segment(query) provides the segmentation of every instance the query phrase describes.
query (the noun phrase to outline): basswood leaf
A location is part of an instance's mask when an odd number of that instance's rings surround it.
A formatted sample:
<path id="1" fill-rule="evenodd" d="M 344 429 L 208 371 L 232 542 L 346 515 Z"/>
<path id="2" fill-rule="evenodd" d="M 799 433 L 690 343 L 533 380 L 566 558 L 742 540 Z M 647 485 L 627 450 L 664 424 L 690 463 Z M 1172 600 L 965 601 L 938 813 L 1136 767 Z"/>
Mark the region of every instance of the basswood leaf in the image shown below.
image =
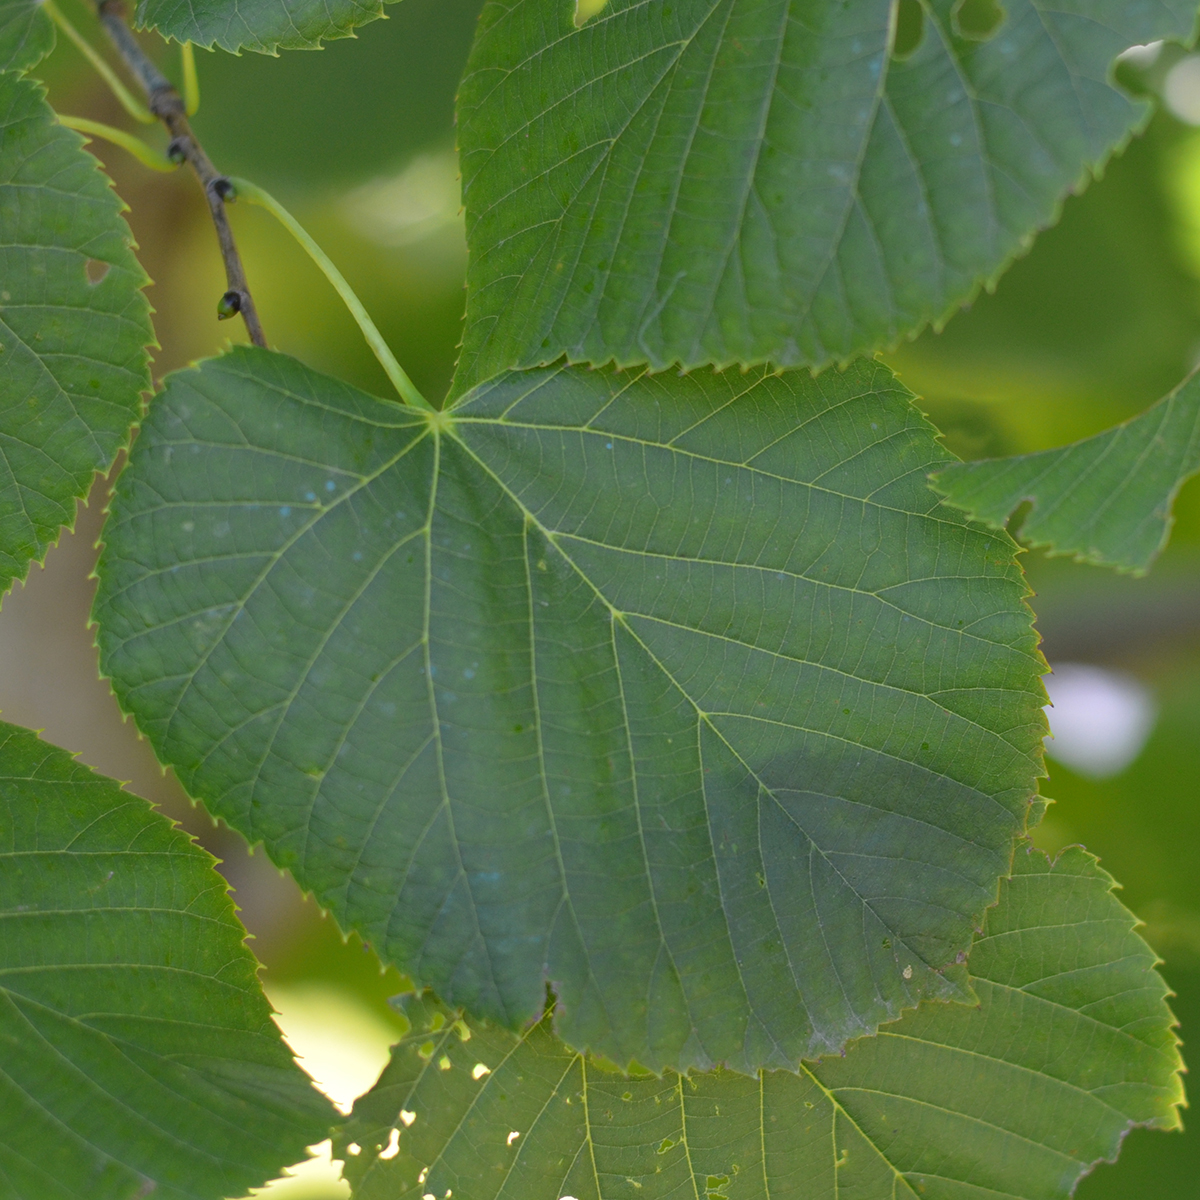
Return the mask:
<path id="1" fill-rule="evenodd" d="M 296 1065 L 273 1022 L 223 878 L 214 871 L 212 858 L 147 804 L 24 729 L 0 723 L 0 1176 L 4 1197 L 44 1200 L 132 1200 L 152 1194 L 161 1200 L 214 1200 L 241 1195 L 305 1156 L 305 1146 L 326 1137 L 337 1115 Z"/>
<path id="2" fill-rule="evenodd" d="M 924 477 L 947 456 L 895 377 L 876 362 L 820 377 L 697 373 L 684 378 L 558 368 L 508 375 L 478 389 L 449 413 L 432 415 L 378 400 L 275 353 L 240 350 L 171 377 L 138 438 L 107 525 L 96 608 L 103 665 L 122 703 L 190 791 L 267 852 L 407 975 L 487 1018 L 517 1029 L 541 1013 L 551 984 L 563 1037 L 623 1064 L 788 1066 L 874 1028 L 924 997 L 967 998 L 960 960 L 1023 829 L 1041 759 L 1043 670 L 1011 541 L 940 508 Z"/>
<path id="3" fill-rule="evenodd" d="M 888 344 L 948 315 L 1055 219 L 1058 204 L 1142 122 L 1148 109 L 1111 85 L 1113 57 L 1134 43 L 1190 35 L 1196 16 L 1194 0 L 1004 0 L 1003 7 L 952 0 L 923 0 L 903 36 L 915 45 L 901 62 L 891 56 L 895 0 L 613 0 L 577 29 L 573 0 L 489 0 L 460 92 L 458 114 L 470 259 L 467 322 L 458 391 L 506 369 L 557 360 L 633 363 L 824 365 Z"/>
<path id="4" fill-rule="evenodd" d="M 726 1072 L 626 1079 L 564 1047 L 544 1021 L 523 1037 L 458 1019 L 431 998 L 405 997 L 403 1005 L 413 1025 L 375 1087 L 358 1102 L 335 1147 L 357 1200 L 455 1196 L 478 1200 L 607 1200 L 614 1197 L 804 1200 L 1065 1199 L 1091 1164 L 1116 1157 L 1122 1137 L 1135 1125 L 1178 1129 L 1182 1066 L 1154 954 L 1134 931 L 1134 918 L 1112 895 L 1112 880 L 1085 851 L 1072 847 L 1052 866 L 1040 852 L 1021 852 L 970 956 L 979 1008 L 926 1004 L 873 1037 L 853 1043 L 844 1056 L 753 1078 Z"/>
<path id="5" fill-rule="evenodd" d="M 1200 469 L 1200 376 L 1193 376 L 1143 414 L 1105 432 L 1059 449 L 999 459 L 949 465 L 931 477 L 932 486 L 952 504 L 1000 529 L 1024 503 L 1031 506 L 1019 525 L 1022 538 L 1055 554 L 1072 555 L 1078 560 L 1143 574 L 1167 543 L 1175 497 L 1184 483 Z"/>
<path id="6" fill-rule="evenodd" d="M 40 560 L 62 527 L 73 523 L 76 501 L 86 495 L 97 472 L 107 471 L 128 440 L 143 390 L 149 389 L 148 348 L 154 341 L 149 305 L 141 290 L 148 281 L 131 250 L 132 239 L 119 201 L 93 157 L 83 150 L 80 135 L 58 124 L 39 84 L 10 72 L 0 72 L 0 594 L 25 574 L 31 561 Z"/>
<path id="7" fill-rule="evenodd" d="M 0 0 L 0 71 L 29 69 L 54 49 L 55 33 L 53 24 L 42 8 L 39 0 Z"/>
<path id="8" fill-rule="evenodd" d="M 164 36 L 210 48 L 216 46 L 234 53 L 246 50 L 275 55 L 280 49 L 318 49 L 324 41 L 353 36 L 354 28 L 383 17 L 385 0 L 138 0 L 136 16 L 139 25 L 156 29 Z"/>

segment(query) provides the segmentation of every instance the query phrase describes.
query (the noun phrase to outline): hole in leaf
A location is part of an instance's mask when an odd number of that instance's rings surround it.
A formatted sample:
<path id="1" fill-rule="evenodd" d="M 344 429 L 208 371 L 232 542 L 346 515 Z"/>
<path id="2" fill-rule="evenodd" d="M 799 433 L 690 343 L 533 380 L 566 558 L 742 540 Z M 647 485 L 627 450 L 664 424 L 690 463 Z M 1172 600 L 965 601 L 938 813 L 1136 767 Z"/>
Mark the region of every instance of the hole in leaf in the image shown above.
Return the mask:
<path id="1" fill-rule="evenodd" d="M 394 1128 L 390 1131 L 388 1145 L 380 1151 L 378 1157 L 383 1160 L 389 1160 L 398 1154 L 399 1146 L 399 1130 Z"/>
<path id="2" fill-rule="evenodd" d="M 925 19 L 923 7 L 919 0 L 898 0 L 892 54 L 893 58 L 899 61 L 904 61 L 913 55 L 924 41 L 925 27 Z"/>
<path id="3" fill-rule="evenodd" d="M 89 283 L 93 286 L 98 285 L 106 276 L 110 268 L 110 263 L 90 258 L 86 260 L 85 270 Z"/>
<path id="4" fill-rule="evenodd" d="M 1019 537 L 1020 531 L 1033 507 L 1032 501 L 1025 499 L 1020 502 L 1010 515 L 1005 526 L 1007 533 L 1015 540 Z"/>
<path id="5" fill-rule="evenodd" d="M 996 0 L 958 0 L 952 11 L 952 26 L 956 35 L 964 39 L 983 42 L 992 38 L 1002 25 L 1007 15 L 1003 5 Z"/>
<path id="6" fill-rule="evenodd" d="M 603 11 L 609 0 L 576 0 L 575 6 L 574 23 L 576 28 L 582 27 L 586 22 Z"/>

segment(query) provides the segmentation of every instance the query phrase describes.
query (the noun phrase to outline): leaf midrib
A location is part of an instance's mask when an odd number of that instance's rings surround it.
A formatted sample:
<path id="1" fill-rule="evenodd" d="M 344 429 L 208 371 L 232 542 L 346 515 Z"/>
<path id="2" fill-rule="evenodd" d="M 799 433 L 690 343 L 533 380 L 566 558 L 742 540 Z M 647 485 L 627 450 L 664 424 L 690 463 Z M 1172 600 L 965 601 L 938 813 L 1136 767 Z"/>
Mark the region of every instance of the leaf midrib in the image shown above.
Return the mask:
<path id="1" fill-rule="evenodd" d="M 446 434 L 453 438 L 487 474 L 518 509 L 527 521 L 534 525 L 588 585 L 609 612 L 638 643 L 664 674 L 705 720 L 714 714 L 701 709 L 667 669 L 652 653 L 641 638 L 631 628 L 625 618 L 629 615 L 644 620 L 700 633 L 704 636 L 727 641 L 753 652 L 765 653 L 796 664 L 844 676 L 856 682 L 929 702 L 950 718 L 961 721 L 985 735 L 1005 744 L 1019 756 L 1024 753 L 999 732 L 989 729 L 969 717 L 951 710 L 937 701 L 932 694 L 915 692 L 895 684 L 859 676 L 831 665 L 793 657 L 776 650 L 765 651 L 761 648 L 738 639 L 678 624 L 652 614 L 638 613 L 625 613 L 617 609 L 560 544 L 564 538 L 591 544 L 610 550 L 670 561 L 693 562 L 708 561 L 681 555 L 673 559 L 664 554 L 629 549 L 549 528 L 541 520 L 473 448 L 451 427 Z M 511 421 L 480 418 L 468 419 L 455 418 L 454 424 L 471 424 L 481 428 L 544 429 L 557 432 L 576 432 L 587 436 L 625 440 L 634 444 L 685 456 L 701 461 L 757 473 L 786 484 L 826 492 L 839 498 L 886 511 L 892 511 L 909 518 L 928 520 L 962 530 L 966 528 L 961 522 L 943 520 L 923 514 L 915 514 L 881 505 L 876 502 L 840 493 L 801 481 L 774 475 L 743 463 L 726 462 L 722 460 L 712 459 L 667 445 L 633 438 L 623 439 L 616 435 L 586 427 L 567 427 L 528 425 Z M 921 620 L 874 592 L 843 587 L 821 580 L 783 570 L 751 564 L 733 563 L 713 559 L 713 564 L 733 569 L 755 570 L 801 579 L 809 583 L 872 598 L 898 612 L 915 620 Z M 903 762 L 907 765 L 915 765 L 879 748 L 866 746 L 849 738 L 827 733 L 830 738 Z M 960 637 L 978 640 L 978 635 L 925 622 L 932 628 L 936 628 Z M 948 778 L 966 786 L 971 786 L 952 776 L 924 767 L 938 778 Z M 779 722 L 786 727 L 803 732 L 825 732 Z M 1015 649 L 1003 643 L 985 641 L 986 645 L 1007 650 Z M 769 720 L 750 714 L 735 714 L 746 719 Z M 749 773 L 758 778 L 744 762 Z M 999 804 L 995 797 L 987 798 Z M 734 752 L 740 762 L 742 757 Z M 718 733 L 727 744 L 726 738 Z M 1011 816 L 1008 809 L 1003 810 Z"/>
<path id="2" fill-rule="evenodd" d="M 619 622 L 629 636 L 640 646 L 647 657 L 696 712 L 698 719 L 704 723 L 744 768 L 747 774 L 797 827 L 803 829 L 780 803 L 774 792 L 752 768 L 718 728 L 709 720 L 710 715 L 701 709 L 673 675 L 629 625 L 624 620 L 624 615 L 617 610 L 588 576 L 558 544 L 552 531 L 548 530 L 469 445 L 451 430 L 449 436 L 453 436 L 456 442 L 496 484 L 517 508 L 527 522 L 537 528 L 571 568 L 590 589 L 609 613 L 614 623 Z M 808 842 L 827 863 L 830 869 L 863 907 L 874 915 L 882 927 L 887 929 L 895 936 L 897 944 L 908 950 L 916 960 L 933 970 L 946 965 L 929 963 L 924 955 L 909 946 L 907 940 L 887 922 L 844 876 L 836 864 L 830 861 L 825 852 L 811 836 L 804 830 Z M 722 903 L 721 911 L 726 933 L 732 938 L 727 911 Z M 649 862 L 645 859 L 643 847 L 643 862 L 648 879 L 652 878 Z M 745 987 L 742 972 L 739 964 L 737 970 L 739 982 Z M 776 921 L 776 928 L 786 945 L 786 937 Z M 433 706 L 434 721 L 437 725 L 437 708 Z M 715 856 L 710 837 L 710 852 Z M 431 577 L 431 569 L 427 574 L 427 582 Z"/>

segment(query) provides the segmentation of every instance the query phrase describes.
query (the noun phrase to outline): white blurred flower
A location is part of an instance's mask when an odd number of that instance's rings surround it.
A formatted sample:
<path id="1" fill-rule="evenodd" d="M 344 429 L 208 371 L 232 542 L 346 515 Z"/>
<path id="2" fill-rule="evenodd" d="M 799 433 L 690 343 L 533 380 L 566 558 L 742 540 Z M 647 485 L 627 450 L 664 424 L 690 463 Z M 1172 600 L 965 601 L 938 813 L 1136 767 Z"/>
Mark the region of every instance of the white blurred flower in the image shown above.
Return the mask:
<path id="1" fill-rule="evenodd" d="M 1136 759 L 1152 731 L 1158 713 L 1152 693 L 1140 681 L 1124 673 L 1086 664 L 1060 663 L 1044 681 L 1052 704 L 1046 710 L 1052 733 L 1046 740 L 1046 754 L 1082 775 L 1099 779 L 1118 774 Z"/>

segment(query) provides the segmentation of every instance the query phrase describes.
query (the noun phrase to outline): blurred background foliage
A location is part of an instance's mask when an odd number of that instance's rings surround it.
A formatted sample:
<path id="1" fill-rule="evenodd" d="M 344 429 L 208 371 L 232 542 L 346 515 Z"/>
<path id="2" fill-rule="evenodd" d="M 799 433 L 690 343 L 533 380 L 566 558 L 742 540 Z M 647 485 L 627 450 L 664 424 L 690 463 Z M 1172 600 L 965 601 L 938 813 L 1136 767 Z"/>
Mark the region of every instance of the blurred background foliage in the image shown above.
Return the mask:
<path id="1" fill-rule="evenodd" d="M 1125 86 L 1162 95 L 1167 103 L 1099 179 L 1066 202 L 1061 219 L 998 283 L 947 324 L 885 354 L 960 455 L 970 458 L 1039 450 L 1089 435 L 1138 412 L 1178 383 L 1200 359 L 1200 57 L 1168 45 L 1135 51 L 1117 69 Z M 453 96 L 482 0 L 406 0 L 352 39 L 276 58 L 198 53 L 203 102 L 195 127 L 219 168 L 254 179 L 293 209 L 348 276 L 417 385 L 433 398 L 445 393 L 460 332 L 465 258 L 453 146 Z M 1195 480 L 1181 493 L 1171 547 L 1147 578 L 1134 579 L 1065 561 L 1025 556 L 1045 652 L 1061 679 L 1045 792 L 1056 800 L 1036 838 L 1048 850 L 1079 841 L 1101 856 L 1165 962 L 1184 1041 L 1200 1046 L 1200 486 Z M 349 942 L 264 859 L 192 806 L 119 713 L 97 670 L 87 615 L 106 485 L 99 484 L 76 527 L 0 610 L 0 709 L 161 805 L 221 858 L 286 1030 L 316 1077 L 343 1103 L 370 1084 L 400 1026 L 385 1000 L 404 983 L 354 937 Z M 244 336 L 240 323 L 217 324 L 214 306 L 225 285 L 205 209 L 191 177 L 154 175 L 106 144 L 93 144 L 127 202 L 157 311 L 159 376 Z M 264 211 L 241 206 L 232 215 L 269 340 L 314 366 L 386 396 L 388 383 L 328 284 Z M 1200 1196 L 1200 1122 L 1180 1135 L 1132 1133 L 1119 1165 L 1099 1167 L 1078 1189 L 1082 1200 L 1184 1200 Z M 124 117 L 70 45 L 61 45 L 42 69 L 58 110 L 124 126 Z M 295 1200 L 324 1200 L 346 1193 L 318 1163 L 274 1190 Z M 94 21 L 80 0 L 61 1 L 98 44 Z M 163 69 L 178 76 L 178 49 L 157 44 Z"/>

